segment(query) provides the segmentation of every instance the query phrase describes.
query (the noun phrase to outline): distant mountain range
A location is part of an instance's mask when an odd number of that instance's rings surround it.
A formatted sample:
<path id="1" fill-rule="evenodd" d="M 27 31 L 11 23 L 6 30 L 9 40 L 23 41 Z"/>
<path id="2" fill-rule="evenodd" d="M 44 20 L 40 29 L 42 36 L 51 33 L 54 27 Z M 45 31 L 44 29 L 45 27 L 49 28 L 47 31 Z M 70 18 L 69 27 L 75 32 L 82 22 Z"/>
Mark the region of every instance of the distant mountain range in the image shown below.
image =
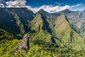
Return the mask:
<path id="1" fill-rule="evenodd" d="M 28 31 L 27 25 L 28 26 L 29 21 L 32 20 L 34 18 L 35 14 L 30 10 L 26 8 L 0 8 L 0 28 L 6 29 L 7 31 L 9 31 L 10 33 L 16 34 L 16 33 L 19 33 L 19 31 L 15 21 L 16 22 L 13 13 L 16 13 L 18 15 L 19 19 L 22 22 L 27 32 Z M 71 11 L 67 9 L 59 12 L 56 12 L 56 13 L 49 13 L 41 9 L 40 11 L 36 12 L 39 13 L 45 17 L 49 17 L 50 19 L 56 19 L 57 16 L 60 16 L 62 12 L 64 13 L 68 19 L 73 25 L 76 25 L 78 27 L 79 30 L 82 27 L 82 24 L 85 24 L 84 22 L 85 22 L 85 10 L 82 11 Z M 12 28 L 12 31 L 11 31 Z M 83 26 L 84 27 L 84 26 Z M 84 29 L 84 28 L 83 28 Z"/>
<path id="2" fill-rule="evenodd" d="M 16 13 L 18 15 L 19 19 L 23 24 L 25 26 L 26 31 L 28 31 L 27 25 L 28 26 L 29 21 L 32 20 L 34 18 L 35 14 L 30 10 L 26 8 L 0 8 L 0 28 L 6 29 L 8 31 L 14 34 L 14 33 L 19 33 L 19 31 L 16 25 L 16 22 L 13 13 Z M 68 19 L 73 25 L 76 25 L 79 29 L 82 28 L 82 24 L 85 24 L 84 22 L 85 22 L 85 10 L 82 11 L 71 11 L 67 9 L 59 12 L 56 12 L 56 13 L 49 13 L 41 9 L 40 11 L 36 12 L 39 13 L 45 17 L 49 17 L 49 18 L 54 19 L 58 16 L 60 16 L 62 12 L 64 13 Z M 11 29 L 13 30 L 11 31 Z M 84 27 L 84 26 L 83 26 Z M 84 28 L 83 28 L 84 29 Z"/>
<path id="3" fill-rule="evenodd" d="M 31 53 L 31 56 L 33 57 L 34 55 L 32 54 L 35 54 L 38 56 L 36 53 L 37 51 L 37 53 L 42 52 L 41 54 L 42 56 L 42 53 L 46 53 L 47 56 L 48 52 L 50 54 L 53 56 L 54 52 L 53 51 L 56 50 L 57 50 L 57 53 L 61 54 L 68 53 L 72 52 L 72 54 L 73 52 L 72 57 L 74 53 L 75 56 L 75 52 L 79 54 L 80 54 L 82 50 L 85 50 L 85 10 L 81 11 L 71 11 L 67 9 L 62 11 L 53 13 L 49 13 L 41 9 L 41 10 L 36 13 L 34 13 L 30 10 L 26 8 L 0 8 L 0 53 L 1 51 L 0 56 L 4 57 L 3 56 L 7 57 L 11 56 L 11 54 L 15 56 L 16 57 L 18 57 L 18 55 L 22 56 L 21 54 L 23 54 L 23 56 L 28 56 L 29 57 Z M 22 52 L 21 51 L 19 55 L 17 52 L 18 52 L 18 44 L 20 44 L 19 47 L 21 48 L 22 46 L 26 47 L 27 46 L 29 46 L 30 46 L 29 51 L 27 49 L 26 52 L 22 51 Z M 25 41 L 26 41 L 29 40 L 29 44 L 28 42 L 23 42 Z M 24 54 L 27 52 L 28 52 L 28 54 Z M 24 39 L 23 36 L 23 35 L 25 35 Z M 22 43 L 24 44 L 24 45 L 22 45 Z M 80 53 L 77 52 L 80 51 Z M 50 50 L 51 50 L 51 52 L 49 51 Z M 16 55 L 13 54 L 15 53 Z M 55 54 L 57 57 L 56 53 Z M 27 34 L 27 38 L 26 36 Z M 26 46 L 23 46 L 25 45 L 26 45 Z M 47 48 L 51 48 L 49 49 Z M 26 49 L 22 49 L 24 50 Z M 82 56 L 81 54 L 80 56 Z M 34 52 L 35 50 L 35 53 Z M 5 52 L 7 53 L 4 53 Z"/>

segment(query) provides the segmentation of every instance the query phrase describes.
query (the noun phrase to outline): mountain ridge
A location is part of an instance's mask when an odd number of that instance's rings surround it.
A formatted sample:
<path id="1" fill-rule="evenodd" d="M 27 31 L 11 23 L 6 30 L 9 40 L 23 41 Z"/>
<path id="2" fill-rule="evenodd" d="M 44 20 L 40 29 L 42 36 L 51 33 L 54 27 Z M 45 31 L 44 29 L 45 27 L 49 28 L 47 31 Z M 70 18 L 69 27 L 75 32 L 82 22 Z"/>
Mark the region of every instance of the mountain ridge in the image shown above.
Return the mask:
<path id="1" fill-rule="evenodd" d="M 68 56 L 68 57 L 71 56 L 73 57 L 74 56 L 76 57 L 77 55 L 82 57 L 83 55 L 84 57 L 85 50 L 84 52 L 85 48 L 85 41 L 83 36 L 82 38 L 84 30 L 84 25 L 80 25 L 83 27 L 79 27 L 82 29 L 80 30 L 75 28 L 78 28 L 74 25 L 77 23 L 73 23 L 76 22 L 81 22 L 77 20 L 83 20 L 81 19 L 75 19 L 77 18 L 73 19 L 72 17 L 68 17 L 73 15 L 71 14 L 79 14 L 75 12 L 70 12 L 67 10 L 63 12 L 54 13 L 50 14 L 42 10 L 38 12 L 35 14 L 31 11 L 26 9 L 22 9 L 18 8 L 20 9 L 15 10 L 17 9 L 6 9 L 6 11 L 4 10 L 0 11 L 1 12 L 5 15 L 7 17 L 0 16 L 0 52 L 1 52 L 0 55 L 2 57 L 8 57 L 12 56 L 17 57 L 35 57 L 33 56 L 38 57 L 52 57 L 56 56 L 60 57 L 65 56 L 63 57 Z M 2 25 L 4 30 L 1 29 L 2 28 L 1 25 Z M 22 17 L 26 17 L 27 18 L 22 18 Z M 3 12 L 7 12 L 5 13 L 3 13 Z M 12 33 L 7 33 L 10 32 Z M 82 36 L 81 34 L 82 31 Z M 16 34 L 18 35 L 13 35 Z M 76 15 L 75 17 L 77 17 Z M 73 22 L 71 21 L 75 21 Z M 84 24 L 83 22 L 82 24 Z"/>

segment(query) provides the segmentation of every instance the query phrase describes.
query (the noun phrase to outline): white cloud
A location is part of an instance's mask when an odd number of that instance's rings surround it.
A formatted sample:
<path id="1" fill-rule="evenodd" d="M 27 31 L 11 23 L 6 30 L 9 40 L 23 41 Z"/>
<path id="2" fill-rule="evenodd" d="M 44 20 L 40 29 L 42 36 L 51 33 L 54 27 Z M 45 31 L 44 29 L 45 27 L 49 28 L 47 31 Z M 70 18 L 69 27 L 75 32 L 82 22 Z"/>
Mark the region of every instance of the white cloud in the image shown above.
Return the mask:
<path id="1" fill-rule="evenodd" d="M 83 4 L 75 4 L 77 5 L 68 6 L 70 5 L 60 6 L 54 6 L 44 5 L 40 7 L 37 8 L 37 7 L 34 8 L 30 6 L 27 6 L 27 8 L 31 10 L 35 13 L 41 9 L 42 9 L 50 13 L 53 13 L 58 12 L 63 10 L 68 9 L 72 10 L 73 8 L 81 6 Z"/>
<path id="2" fill-rule="evenodd" d="M 82 5 L 84 4 L 77 4 L 73 6 L 71 7 L 77 7 Z"/>
<path id="3" fill-rule="evenodd" d="M 17 0 L 13 1 L 8 1 L 5 3 L 9 6 L 6 7 L 21 7 L 26 5 L 26 0 Z"/>
<path id="4" fill-rule="evenodd" d="M 44 5 L 40 7 L 32 7 L 28 5 L 26 5 L 26 0 L 13 0 L 15 1 L 11 0 L 6 2 L 4 2 L 8 5 L 5 7 L 26 7 L 31 10 L 35 13 L 41 9 L 42 9 L 50 13 L 53 13 L 61 11 L 67 9 L 74 10 L 76 8 L 81 6 L 83 4 L 78 4 L 70 6 L 70 5 L 61 6 L 59 5 L 54 6 L 50 5 Z M 2 7 L 2 4 L 1 5 Z"/>

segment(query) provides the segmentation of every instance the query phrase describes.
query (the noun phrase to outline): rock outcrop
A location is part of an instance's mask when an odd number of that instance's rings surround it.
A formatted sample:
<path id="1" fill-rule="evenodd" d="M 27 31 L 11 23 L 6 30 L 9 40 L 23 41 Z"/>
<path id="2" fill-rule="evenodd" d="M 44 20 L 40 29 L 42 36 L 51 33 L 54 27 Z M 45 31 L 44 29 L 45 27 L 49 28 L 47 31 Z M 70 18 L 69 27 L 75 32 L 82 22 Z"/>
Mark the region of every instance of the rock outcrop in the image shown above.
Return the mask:
<path id="1" fill-rule="evenodd" d="M 29 48 L 29 37 L 26 33 L 23 37 L 23 38 L 20 43 L 19 46 L 18 51 L 21 52 L 19 51 L 23 50 L 27 51 Z"/>

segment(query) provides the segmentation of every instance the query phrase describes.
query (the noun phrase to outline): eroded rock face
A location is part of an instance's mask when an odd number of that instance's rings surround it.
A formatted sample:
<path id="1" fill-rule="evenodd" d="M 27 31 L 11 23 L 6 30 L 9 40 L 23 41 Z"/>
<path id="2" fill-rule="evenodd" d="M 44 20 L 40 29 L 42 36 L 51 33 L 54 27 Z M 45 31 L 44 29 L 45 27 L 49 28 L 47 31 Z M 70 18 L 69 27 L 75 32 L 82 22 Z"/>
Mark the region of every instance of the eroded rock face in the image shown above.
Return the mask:
<path id="1" fill-rule="evenodd" d="M 29 37 L 26 33 L 23 37 L 23 38 L 20 43 L 19 46 L 18 52 L 19 50 L 19 53 L 22 49 L 23 50 L 27 51 L 29 48 Z"/>

